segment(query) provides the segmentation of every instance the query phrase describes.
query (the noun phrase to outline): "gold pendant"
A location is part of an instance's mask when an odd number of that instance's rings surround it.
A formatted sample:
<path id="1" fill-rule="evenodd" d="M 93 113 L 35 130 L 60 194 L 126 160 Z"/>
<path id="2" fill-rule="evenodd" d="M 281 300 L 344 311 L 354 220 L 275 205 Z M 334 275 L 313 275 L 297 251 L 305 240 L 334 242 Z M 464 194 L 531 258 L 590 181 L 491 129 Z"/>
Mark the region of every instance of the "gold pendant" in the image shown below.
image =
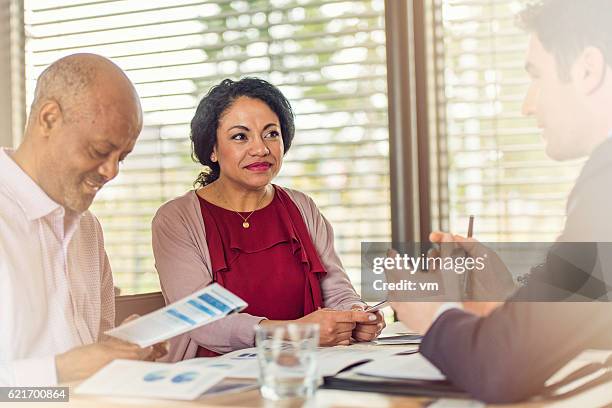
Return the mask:
<path id="1" fill-rule="evenodd" d="M 246 229 L 250 227 L 250 224 L 246 221 L 244 221 L 242 225 L 244 229 L 245 228 Z"/>

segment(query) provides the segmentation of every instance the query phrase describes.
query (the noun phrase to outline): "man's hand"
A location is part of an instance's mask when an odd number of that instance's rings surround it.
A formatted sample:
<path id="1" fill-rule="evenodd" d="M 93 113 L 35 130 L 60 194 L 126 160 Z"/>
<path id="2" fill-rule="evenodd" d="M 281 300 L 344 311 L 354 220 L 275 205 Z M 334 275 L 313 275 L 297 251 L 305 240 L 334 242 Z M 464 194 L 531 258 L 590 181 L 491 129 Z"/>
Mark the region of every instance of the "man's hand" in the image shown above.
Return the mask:
<path id="1" fill-rule="evenodd" d="M 167 355 L 169 350 L 169 344 L 168 340 L 163 342 L 157 343 L 152 346 L 152 351 L 150 355 L 145 358 L 146 361 L 155 361 Z"/>
<path id="2" fill-rule="evenodd" d="M 482 270 L 473 269 L 469 276 L 469 299 L 476 301 L 497 301 L 486 303 L 496 304 L 506 299 L 516 288 L 513 278 L 502 260 L 494 251 L 472 238 L 466 238 L 459 235 L 441 232 L 432 232 L 429 237 L 431 242 L 439 244 L 443 254 L 454 248 L 459 248 L 464 251 L 470 258 L 483 260 L 484 266 Z"/>
<path id="3" fill-rule="evenodd" d="M 146 348 L 141 348 L 137 345 L 120 340 L 103 334 L 100 342 L 75 348 L 55 357 L 56 367 L 59 383 L 74 381 L 87 378 L 112 361 L 116 359 L 123 359 L 153 361 L 164 356 L 168 353 L 169 342 L 162 342 Z M 126 318 L 121 324 L 124 324 L 139 317 L 135 314 Z"/>
<path id="4" fill-rule="evenodd" d="M 440 302 L 457 301 L 461 297 L 458 275 L 451 271 L 443 271 L 436 269 L 431 269 L 425 273 L 422 269 L 412 270 L 410 266 L 403 268 L 393 267 L 385 270 L 385 277 L 388 284 L 393 285 L 401 284 L 408 281 L 412 288 L 408 290 L 398 289 L 388 289 L 386 296 L 387 300 L 391 302 Z M 392 248 L 387 249 L 387 258 L 394 258 L 398 256 L 398 252 Z"/>
<path id="5" fill-rule="evenodd" d="M 142 360 L 146 359 L 153 354 L 154 347 L 141 348 L 137 345 L 117 340 L 107 340 L 102 342 L 83 346 L 72 349 L 55 357 L 57 374 L 59 383 L 70 382 L 87 378 L 112 361 L 116 359 Z"/>
<path id="6" fill-rule="evenodd" d="M 148 356 L 143 359 L 146 361 L 154 361 L 167 355 L 169 348 L 169 344 L 168 340 L 163 342 L 157 343 L 152 346 L 152 352 Z M 120 325 L 125 324 L 140 317 L 138 314 L 133 314 L 125 318 Z M 118 340 L 113 337 L 109 336 L 104 336 L 103 339 L 114 340 Z"/>
<path id="7" fill-rule="evenodd" d="M 376 323 L 378 318 L 375 314 L 357 310 L 345 311 L 338 311 L 330 309 L 320 309 L 296 320 L 301 323 L 315 323 L 320 325 L 320 338 L 319 345 L 324 346 L 349 345 L 352 334 L 358 324 L 371 323 Z"/>
<path id="8" fill-rule="evenodd" d="M 376 316 L 376 320 L 363 323 L 357 323 L 352 333 L 352 338 L 357 341 L 361 341 L 366 342 L 371 341 L 378 337 L 386 325 L 384 319 L 382 312 L 378 311 L 373 312 L 369 312 Z M 360 311 L 364 311 L 364 308 L 361 306 L 354 306 L 351 310 Z"/>
<path id="9" fill-rule="evenodd" d="M 399 320 L 409 329 L 421 334 L 425 334 L 433 322 L 434 321 L 434 317 L 439 309 L 443 304 L 442 302 L 415 302 L 405 301 L 403 302 L 391 302 L 391 306 L 396 312 Z"/>
<path id="10" fill-rule="evenodd" d="M 476 302 L 462 302 L 463 309 L 481 317 L 487 316 L 494 310 L 505 302 L 488 302 L 478 301 Z"/>
<path id="11" fill-rule="evenodd" d="M 420 334 L 424 334 L 428 330 L 432 323 L 437 312 L 444 302 L 432 301 L 423 302 L 413 301 L 399 294 L 395 290 L 389 293 L 390 304 L 396 313 L 398 318 L 407 328 Z M 418 272 L 411 276 L 412 280 L 416 281 L 425 277 L 431 281 L 435 279 L 439 282 L 442 282 L 440 271 L 431 271 L 426 273 Z M 398 282 L 402 279 L 405 272 L 401 272 L 394 269 L 386 271 L 387 280 L 391 282 Z M 391 248 L 387 250 L 387 256 L 393 258 L 398 254 L 395 249 Z M 439 256 L 436 253 L 429 256 Z M 433 299 L 436 295 L 427 297 Z"/>

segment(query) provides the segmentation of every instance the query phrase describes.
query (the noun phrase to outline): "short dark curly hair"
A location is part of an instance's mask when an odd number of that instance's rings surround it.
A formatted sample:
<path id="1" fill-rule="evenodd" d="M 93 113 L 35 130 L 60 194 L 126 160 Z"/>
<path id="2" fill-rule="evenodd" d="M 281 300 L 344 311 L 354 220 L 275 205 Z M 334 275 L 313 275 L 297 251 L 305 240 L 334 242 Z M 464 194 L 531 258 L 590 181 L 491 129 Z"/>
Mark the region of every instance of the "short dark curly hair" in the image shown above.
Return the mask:
<path id="1" fill-rule="evenodd" d="M 200 102 L 191 123 L 192 158 L 203 165 L 205 169 L 194 182 L 194 186 L 204 186 L 218 179 L 220 172 L 219 162 L 213 162 L 210 157 L 217 142 L 217 131 L 220 118 L 233 104 L 239 97 L 247 97 L 263 101 L 278 117 L 280 124 L 285 153 L 289 150 L 295 133 L 294 116 L 290 103 L 277 87 L 262 79 L 250 77 L 246 77 L 236 81 L 229 79 L 224 79 L 220 84 L 213 86 Z"/>

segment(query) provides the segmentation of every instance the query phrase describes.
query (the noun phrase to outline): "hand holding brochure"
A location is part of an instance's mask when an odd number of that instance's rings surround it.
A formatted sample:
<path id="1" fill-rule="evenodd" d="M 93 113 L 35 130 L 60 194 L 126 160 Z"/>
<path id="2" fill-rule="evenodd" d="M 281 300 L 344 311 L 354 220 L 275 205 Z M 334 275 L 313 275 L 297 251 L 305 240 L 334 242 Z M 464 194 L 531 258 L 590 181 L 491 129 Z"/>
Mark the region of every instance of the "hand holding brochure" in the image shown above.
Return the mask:
<path id="1" fill-rule="evenodd" d="M 105 332 L 105 334 L 136 344 L 142 347 L 147 347 L 192 330 L 204 325 L 220 319 L 228 315 L 242 311 L 248 305 L 244 301 L 218 284 L 215 283 L 157 311 L 148 314 L 115 328 Z"/>

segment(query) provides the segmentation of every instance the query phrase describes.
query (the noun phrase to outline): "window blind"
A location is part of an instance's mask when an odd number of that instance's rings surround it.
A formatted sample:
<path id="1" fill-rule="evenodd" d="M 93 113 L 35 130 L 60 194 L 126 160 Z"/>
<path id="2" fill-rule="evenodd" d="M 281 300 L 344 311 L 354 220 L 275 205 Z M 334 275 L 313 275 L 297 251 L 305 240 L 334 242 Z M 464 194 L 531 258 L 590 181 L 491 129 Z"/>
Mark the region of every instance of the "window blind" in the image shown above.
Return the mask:
<path id="1" fill-rule="evenodd" d="M 432 141 L 436 165 L 434 183 L 436 188 L 439 206 L 434 224 L 458 233 L 466 234 L 468 215 L 476 215 L 475 231 L 479 239 L 485 241 L 554 241 L 563 226 L 566 200 L 582 163 L 555 162 L 545 155 L 542 141 L 534 119 L 521 116 L 521 105 L 529 83 L 524 67 L 529 35 L 517 27 L 516 14 L 526 5 L 526 1 L 484 0 L 430 0 L 430 70 L 432 78 L 430 85 L 432 98 L 435 102 Z"/>
<path id="2" fill-rule="evenodd" d="M 157 208 L 164 202 L 189 190 L 201 168 L 190 160 L 189 124 L 200 98 L 213 85 L 228 77 L 259 76 L 280 87 L 291 102 L 296 114 L 296 137 L 276 183 L 303 191 L 312 196 L 335 230 L 336 247 L 355 285 L 359 282 L 360 242 L 369 240 L 390 241 L 390 226 L 384 8 L 384 0 L 321 1 L 313 0 L 222 0 L 215 1 L 171 0 L 140 1 L 76 0 L 25 0 L 27 102 L 31 101 L 36 79 L 46 66 L 60 57 L 77 52 L 94 52 L 108 57 L 120 66 L 135 84 L 141 98 L 144 114 L 144 128 L 134 151 L 123 164 L 119 175 L 99 193 L 92 209 L 101 221 L 116 283 L 126 294 L 154 290 L 158 287 L 150 243 L 150 222 Z"/>
<path id="3" fill-rule="evenodd" d="M 24 81 L 23 70 L 23 49 L 24 33 L 23 14 L 21 3 L 17 0 L 0 0 L 0 87 L 3 97 L 0 103 L 0 145 L 10 147 L 15 145 L 20 140 L 24 125 L 25 110 L 24 106 L 25 94 L 23 86 Z"/>
<path id="4" fill-rule="evenodd" d="M 10 51 L 11 49 L 10 0 L 0 0 L 0 89 L 2 89 L 2 99 L 0 102 L 0 146 L 12 146 L 11 105 L 11 97 L 12 93 L 11 84 L 11 58 Z"/>

